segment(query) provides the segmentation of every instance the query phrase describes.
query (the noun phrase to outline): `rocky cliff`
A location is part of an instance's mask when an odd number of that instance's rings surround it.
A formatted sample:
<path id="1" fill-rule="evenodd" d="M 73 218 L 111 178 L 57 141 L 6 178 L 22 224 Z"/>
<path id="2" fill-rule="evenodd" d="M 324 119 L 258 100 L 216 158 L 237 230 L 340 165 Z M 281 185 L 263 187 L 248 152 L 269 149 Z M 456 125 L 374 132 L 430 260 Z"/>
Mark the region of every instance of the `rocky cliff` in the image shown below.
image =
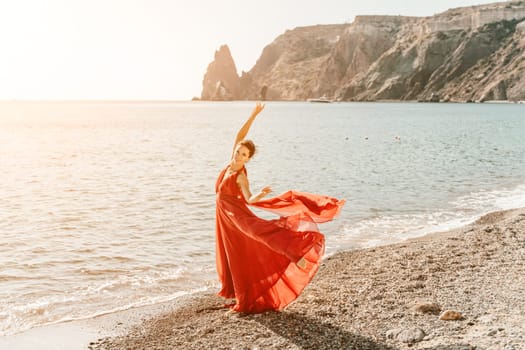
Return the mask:
<path id="1" fill-rule="evenodd" d="M 203 90 L 201 95 L 201 99 L 206 100 L 228 100 L 239 99 L 240 93 L 240 83 L 235 64 L 229 49 L 226 45 L 222 45 L 215 53 L 214 61 L 209 64 L 208 68 L 203 80 Z"/>
<path id="2" fill-rule="evenodd" d="M 202 100 L 242 99 L 301 100 L 323 96 L 331 99 L 343 101 L 403 100 L 446 101 L 525 100 L 525 1 L 508 1 L 498 3 L 453 9 L 431 17 L 379 16 L 357 16 L 353 23 L 336 25 L 322 25 L 298 28 L 285 32 L 266 47 L 253 68 L 239 77 L 228 49 L 225 45 L 218 51 L 227 53 L 215 55 L 215 59 L 209 66 L 203 84 Z"/>

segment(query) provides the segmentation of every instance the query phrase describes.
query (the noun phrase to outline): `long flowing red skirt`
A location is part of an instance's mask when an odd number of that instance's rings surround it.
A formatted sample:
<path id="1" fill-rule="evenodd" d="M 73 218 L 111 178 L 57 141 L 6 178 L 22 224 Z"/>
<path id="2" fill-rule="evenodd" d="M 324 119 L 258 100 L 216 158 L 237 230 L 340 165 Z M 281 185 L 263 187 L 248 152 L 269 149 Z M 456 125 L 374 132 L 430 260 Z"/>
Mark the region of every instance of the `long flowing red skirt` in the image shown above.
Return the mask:
<path id="1" fill-rule="evenodd" d="M 217 270 L 222 287 L 218 294 L 223 297 L 237 299 L 232 310 L 248 313 L 256 313 L 271 310 L 281 310 L 297 298 L 318 270 L 325 246 L 324 235 L 318 231 L 316 223 L 329 221 L 337 215 L 344 204 L 344 200 L 302 192 L 290 191 L 276 197 L 261 201 L 252 206 L 271 211 L 279 215 L 280 219 L 266 220 L 255 215 L 249 208 L 236 182 L 238 172 L 225 178 L 226 168 L 219 175 L 216 186 L 216 256 Z M 304 257 L 307 266 L 302 268 L 295 264 Z"/>

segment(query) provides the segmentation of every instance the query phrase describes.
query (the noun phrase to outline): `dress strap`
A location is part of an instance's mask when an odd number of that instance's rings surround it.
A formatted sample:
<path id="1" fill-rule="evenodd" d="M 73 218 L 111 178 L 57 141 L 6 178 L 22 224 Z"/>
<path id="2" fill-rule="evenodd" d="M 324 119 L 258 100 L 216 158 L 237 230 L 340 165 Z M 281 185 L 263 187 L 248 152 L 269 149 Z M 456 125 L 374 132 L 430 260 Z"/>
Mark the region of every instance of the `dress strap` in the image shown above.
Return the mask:
<path id="1" fill-rule="evenodd" d="M 218 193 L 219 191 L 220 184 L 221 184 L 223 180 L 227 170 L 229 166 L 226 166 L 220 173 L 217 179 L 215 186 L 215 192 Z"/>
<path id="2" fill-rule="evenodd" d="M 219 188 L 224 181 L 229 178 L 233 177 L 235 181 L 237 177 L 240 172 L 243 172 L 246 176 L 247 174 L 246 166 L 234 172 L 230 175 L 229 176 L 225 176 L 227 172 L 231 165 L 227 165 L 221 172 L 218 178 L 217 179 L 215 187 L 215 192 L 217 193 L 219 192 Z"/>

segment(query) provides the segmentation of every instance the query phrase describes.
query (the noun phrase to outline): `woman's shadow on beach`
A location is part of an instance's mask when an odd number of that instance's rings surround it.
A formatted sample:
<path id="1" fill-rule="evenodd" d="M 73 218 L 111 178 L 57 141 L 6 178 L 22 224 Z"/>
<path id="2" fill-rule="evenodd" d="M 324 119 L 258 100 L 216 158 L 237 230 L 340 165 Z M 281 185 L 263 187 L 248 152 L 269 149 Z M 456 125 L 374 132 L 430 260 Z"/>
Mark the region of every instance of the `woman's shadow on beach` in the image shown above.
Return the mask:
<path id="1" fill-rule="evenodd" d="M 370 338 L 349 332 L 327 322 L 321 322 L 315 319 L 309 318 L 301 314 L 286 311 L 284 312 L 270 312 L 253 318 L 254 320 L 273 332 L 282 337 L 287 339 L 292 343 L 303 349 L 371 349 L 376 349 L 395 350 L 395 348 L 383 343 L 380 343 Z"/>

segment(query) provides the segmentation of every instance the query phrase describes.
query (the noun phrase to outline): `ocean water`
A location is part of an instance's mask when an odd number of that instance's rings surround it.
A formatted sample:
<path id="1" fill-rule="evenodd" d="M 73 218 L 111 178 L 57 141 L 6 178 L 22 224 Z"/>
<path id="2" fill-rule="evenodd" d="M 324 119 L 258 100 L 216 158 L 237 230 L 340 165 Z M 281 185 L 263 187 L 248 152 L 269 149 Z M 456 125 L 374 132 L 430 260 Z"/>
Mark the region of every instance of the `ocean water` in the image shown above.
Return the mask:
<path id="1" fill-rule="evenodd" d="M 17 333 L 40 325 L 90 317 L 101 314 L 173 299 L 185 294 L 218 288 L 214 262 L 214 184 L 217 174 L 228 162 L 237 130 L 247 118 L 253 106 L 250 102 L 215 103 L 193 102 L 168 103 L 154 102 L 88 103 L 2 102 L 0 111 L 0 336 Z M 253 125 L 249 136 L 259 145 L 258 152 L 247 166 L 253 191 L 270 184 L 276 193 L 292 189 L 324 194 L 346 199 L 347 203 L 338 220 L 320 226 L 327 239 L 327 253 L 396 242 L 407 238 L 463 225 L 490 211 L 525 206 L 525 105 L 509 104 L 331 103 L 267 103 L 266 108 Z M 273 215 L 257 211 L 262 217 Z"/>

